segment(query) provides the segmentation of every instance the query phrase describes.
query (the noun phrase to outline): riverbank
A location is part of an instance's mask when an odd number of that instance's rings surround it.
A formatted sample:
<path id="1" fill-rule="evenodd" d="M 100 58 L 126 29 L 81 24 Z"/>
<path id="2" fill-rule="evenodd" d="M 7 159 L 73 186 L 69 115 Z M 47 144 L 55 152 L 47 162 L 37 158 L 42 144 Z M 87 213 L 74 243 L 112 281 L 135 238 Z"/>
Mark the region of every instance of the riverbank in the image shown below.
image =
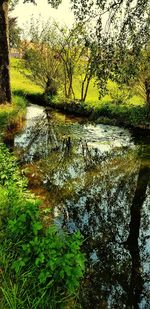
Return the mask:
<path id="1" fill-rule="evenodd" d="M 44 219 L 50 211 L 50 205 L 43 209 L 40 202 L 27 188 L 27 180 L 21 173 L 17 165 L 17 161 L 4 145 L 0 144 L 0 197 L 1 201 L 0 206 L 1 229 L 0 238 L 0 280 L 1 284 L 0 293 L 0 308 L 37 308 L 39 304 L 43 308 L 49 308 L 49 302 L 53 308 L 57 308 L 58 306 L 67 307 L 72 303 L 77 296 L 78 288 L 79 290 L 80 281 L 84 274 L 85 257 L 81 251 L 82 237 L 79 232 L 70 234 L 65 231 L 59 229 L 50 223 L 45 226 Z"/>
<path id="2" fill-rule="evenodd" d="M 68 100 L 64 101 L 59 101 L 55 99 L 50 99 L 41 94 L 40 95 L 34 94 L 27 94 L 26 98 L 32 103 L 52 108 L 60 111 L 66 114 L 71 114 L 77 116 L 88 117 L 90 121 L 94 121 L 97 124 L 101 124 L 121 126 L 122 127 L 142 129 L 150 130 L 150 123 L 149 112 L 146 106 L 142 105 L 136 105 L 130 104 L 132 105 L 119 104 L 119 105 L 112 103 L 106 103 L 91 105 L 87 102 L 81 102 L 77 100 L 75 101 Z"/>
<path id="3" fill-rule="evenodd" d="M 13 127 L 17 129 L 19 125 L 20 126 L 22 121 L 24 118 L 26 113 L 27 99 L 27 94 L 32 95 L 37 94 L 35 95 L 40 96 L 42 93 L 42 88 L 34 83 L 34 82 L 30 80 L 28 72 L 25 72 L 25 70 L 22 70 L 20 59 L 11 59 L 11 75 L 12 97 L 12 104 L 8 104 L 0 105 L 0 128 L 1 132 L 6 131 L 4 130 L 8 127 L 10 127 L 11 131 Z"/>
<path id="4" fill-rule="evenodd" d="M 21 173 L 17 164 L 19 157 L 16 159 L 11 155 L 4 145 L 0 142 L 0 197 L 1 201 L 0 210 L 1 224 L 0 247 L 0 280 L 1 284 L 0 295 L 0 307 L 6 309 L 10 307 L 15 308 L 37 308 L 39 303 L 43 308 L 49 308 L 49 300 L 51 303 L 52 307 L 63 306 L 72 303 L 76 297 L 79 286 L 84 273 L 84 264 L 85 258 L 81 251 L 82 238 L 79 232 L 75 233 L 71 235 L 62 230 L 58 230 L 51 222 L 45 226 L 44 218 L 50 210 L 50 205 L 43 205 L 28 189 L 28 184 L 27 180 Z M 23 122 L 26 113 L 27 99 L 27 94 L 40 96 L 41 90 L 29 80 L 20 75 L 21 73 L 15 69 L 12 81 L 12 104 L 0 105 L 0 128 L 1 140 L 6 141 L 8 134 L 13 135 Z M 13 150 L 14 145 L 10 148 Z M 55 249 L 51 255 L 54 247 Z"/>
<path id="5" fill-rule="evenodd" d="M 1 135 L 8 127 L 12 128 L 16 128 L 16 129 L 21 126 L 22 120 L 24 119 L 26 112 L 26 110 L 27 100 L 23 97 L 17 95 L 12 97 L 13 102 L 14 103 L 5 105 L 7 104 L 0 105 L 0 125 Z"/>
<path id="6" fill-rule="evenodd" d="M 143 99 L 138 96 L 133 95 L 129 98 L 127 94 L 124 90 L 120 90 L 116 83 L 109 81 L 108 84 L 108 95 L 105 95 L 102 99 L 98 99 L 97 89 L 93 87 L 88 96 L 86 102 L 82 102 L 79 100 L 70 100 L 64 99 L 59 93 L 56 97 L 50 98 L 44 96 L 42 88 L 34 83 L 31 79 L 30 73 L 25 70 L 22 64 L 23 60 L 17 59 L 11 59 L 11 74 L 13 97 L 13 102 L 17 101 L 16 115 L 14 112 L 14 118 L 10 115 L 6 116 L 0 116 L 1 123 L 3 123 L 2 118 L 6 119 L 5 123 L 11 122 L 11 120 L 17 118 L 16 116 L 19 108 L 19 114 L 23 109 L 23 113 L 28 100 L 31 103 L 53 108 L 67 114 L 72 114 L 77 116 L 88 117 L 92 121 L 98 123 L 114 125 L 126 127 L 145 129 L 150 130 L 150 121 L 148 109 L 146 107 Z"/>
<path id="7" fill-rule="evenodd" d="M 137 127 L 150 129 L 150 122 L 148 118 L 148 111 L 146 107 L 138 105 L 139 106 L 133 105 L 127 106 L 124 104 L 116 105 L 118 104 L 106 103 L 100 104 L 96 106 L 91 107 L 88 103 L 80 102 L 56 103 L 50 102 L 50 106 L 65 112 L 74 113 L 77 115 L 88 116 L 90 120 L 94 120 L 97 124 L 98 123 L 123 126 L 128 127 Z"/>

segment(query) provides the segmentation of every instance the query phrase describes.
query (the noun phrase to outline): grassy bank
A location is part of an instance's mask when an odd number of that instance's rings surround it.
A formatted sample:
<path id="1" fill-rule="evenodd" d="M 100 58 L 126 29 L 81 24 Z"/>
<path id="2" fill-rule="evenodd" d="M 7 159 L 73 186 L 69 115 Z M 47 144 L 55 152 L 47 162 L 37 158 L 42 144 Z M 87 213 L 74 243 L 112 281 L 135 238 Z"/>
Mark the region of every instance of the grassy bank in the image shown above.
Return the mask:
<path id="1" fill-rule="evenodd" d="M 98 123 L 102 123 L 107 124 L 129 126 L 135 127 L 150 128 L 150 121 L 148 115 L 149 113 L 145 105 L 144 96 L 140 95 L 137 95 L 137 88 L 130 91 L 125 87 L 120 88 L 115 82 L 108 81 L 107 88 L 107 94 L 100 99 L 97 87 L 93 80 L 91 82 L 87 97 L 86 102 L 80 102 L 79 98 L 80 96 L 80 89 L 81 87 L 80 78 L 76 78 L 74 82 L 74 86 L 76 98 L 76 101 L 68 100 L 62 96 L 64 95 L 59 91 L 58 95 L 52 98 L 46 98 L 43 96 L 43 92 L 42 88 L 34 83 L 31 79 L 30 73 L 24 69 L 23 70 L 22 64 L 23 60 L 15 59 L 11 59 L 11 74 L 13 97 L 13 102 L 15 102 L 16 109 L 22 111 L 25 105 L 26 105 L 25 100 L 27 99 L 32 102 L 38 104 L 43 105 L 47 105 L 60 110 L 66 113 L 70 113 L 83 116 L 87 116 Z"/>
<path id="2" fill-rule="evenodd" d="M 49 209 L 46 210 L 40 209 L 40 201 L 36 199 L 27 189 L 27 180 L 21 176 L 14 157 L 8 151 L 3 145 L 0 145 L 0 197 L 1 201 L 0 206 L 0 308 L 25 308 L 29 309 L 44 308 L 61 308 L 76 296 L 77 290 L 84 272 L 84 256 L 80 250 L 82 239 L 79 232 L 72 234 L 68 234 L 62 230 L 58 230 L 53 226 L 45 227 L 42 220 L 44 213 L 48 213 Z"/>
<path id="3" fill-rule="evenodd" d="M 12 124 L 17 126 L 23 117 L 24 117 L 26 108 L 26 101 L 24 97 L 21 97 L 17 95 L 15 96 L 13 96 L 13 102 L 14 103 L 5 105 L 0 105 L 0 128 L 1 132 L 7 127 Z"/>
<path id="4" fill-rule="evenodd" d="M 26 73 L 27 76 L 27 73 L 24 69 L 21 74 L 22 60 L 16 59 L 11 59 L 11 74 L 12 96 L 12 104 L 10 105 L 0 105 L 0 127 L 1 131 L 7 127 L 8 125 L 13 124 L 14 126 L 19 124 L 20 120 L 24 117 L 26 109 L 27 101 L 27 95 L 35 95 L 40 96 L 42 93 L 42 89 L 33 82 L 27 77 L 23 74 Z"/>
<path id="5" fill-rule="evenodd" d="M 136 88 L 132 92 L 123 86 L 122 90 L 115 82 L 108 81 L 107 86 L 107 94 L 100 99 L 98 97 L 98 91 L 96 85 L 92 84 L 89 90 L 86 102 L 82 102 L 79 100 L 74 101 L 64 99 L 60 94 L 55 97 L 51 100 L 48 101 L 51 107 L 58 109 L 66 113 L 72 113 L 78 115 L 86 116 L 98 123 L 101 123 L 115 125 L 137 127 L 146 128 L 150 128 L 149 112 L 145 104 L 144 97 L 140 96 L 136 94 Z"/>
<path id="6" fill-rule="evenodd" d="M 42 94 L 43 91 L 41 87 L 34 83 L 34 81 L 31 81 L 30 74 L 28 71 L 23 68 L 23 60 L 19 59 L 11 59 L 11 78 L 12 92 L 14 97 L 17 95 L 26 97 L 25 96 L 28 94 L 34 95 L 35 94 Z"/>
<path id="7" fill-rule="evenodd" d="M 150 129 L 149 111 L 145 105 L 136 105 L 130 104 L 132 105 L 119 104 L 119 105 L 109 102 L 102 102 L 98 105 L 99 104 L 92 105 L 87 102 L 83 102 L 77 101 L 75 102 L 71 101 L 65 102 L 67 101 L 58 101 L 52 100 L 54 101 L 49 101 L 49 106 L 55 109 L 57 109 L 65 113 L 79 115 L 88 117 L 89 119 L 98 123 L 123 126 L 130 127 L 134 127 L 145 128 Z"/>
<path id="8" fill-rule="evenodd" d="M 53 226 L 45 226 L 43 218 L 50 212 L 49 205 L 47 210 L 41 206 L 41 202 L 32 195 L 28 190 L 28 185 L 27 180 L 20 173 L 15 159 L 9 152 L 4 145 L 0 144 L 0 197 L 1 201 L 0 206 L 0 308 L 27 308 L 31 309 L 42 308 L 64 308 L 64 306 L 70 308 L 74 302 L 81 279 L 84 273 L 84 256 L 81 252 L 82 237 L 79 232 L 71 234 L 59 229 L 59 231 Z M 39 99 L 43 90 L 32 82 L 19 71 L 20 61 L 16 60 L 12 60 L 11 75 L 12 82 L 13 100 L 12 105 L 6 105 L 0 106 L 0 124 L 3 129 L 11 124 L 10 129 L 12 128 L 12 124 L 17 123 L 23 116 L 25 112 L 27 102 L 26 100 L 27 96 L 34 96 Z"/>

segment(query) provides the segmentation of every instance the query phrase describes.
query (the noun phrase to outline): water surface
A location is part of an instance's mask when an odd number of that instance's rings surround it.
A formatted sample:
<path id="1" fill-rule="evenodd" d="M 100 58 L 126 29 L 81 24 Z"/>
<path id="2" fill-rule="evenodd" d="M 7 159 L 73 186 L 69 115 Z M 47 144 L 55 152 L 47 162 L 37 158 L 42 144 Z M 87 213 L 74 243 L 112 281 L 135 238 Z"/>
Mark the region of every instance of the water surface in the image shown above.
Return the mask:
<path id="1" fill-rule="evenodd" d="M 72 233 L 79 229 L 85 238 L 83 249 L 87 258 L 87 269 L 80 292 L 80 302 L 81 308 L 119 309 L 126 308 L 139 308 L 146 309 L 150 308 L 149 282 L 150 270 L 150 222 L 149 218 L 150 198 L 150 139 L 148 135 L 136 136 L 127 129 L 106 125 L 95 125 L 83 119 L 64 115 L 35 105 L 28 106 L 25 128 L 14 138 L 14 151 L 18 154 L 25 173 L 30 169 L 30 185 L 38 193 L 42 189 L 48 201 L 46 206 L 51 209 L 53 219 L 58 228 L 62 227 Z"/>

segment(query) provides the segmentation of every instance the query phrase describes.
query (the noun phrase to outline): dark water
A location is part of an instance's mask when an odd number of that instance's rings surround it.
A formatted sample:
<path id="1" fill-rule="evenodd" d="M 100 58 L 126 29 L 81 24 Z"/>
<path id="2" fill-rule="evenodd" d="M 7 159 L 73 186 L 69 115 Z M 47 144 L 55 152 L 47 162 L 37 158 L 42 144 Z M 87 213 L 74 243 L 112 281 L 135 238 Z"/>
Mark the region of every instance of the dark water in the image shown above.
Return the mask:
<path id="1" fill-rule="evenodd" d="M 73 118 L 50 111 L 45 111 L 41 108 L 36 106 L 29 106 L 26 125 L 22 132 L 15 136 L 14 145 L 14 150 L 19 156 L 21 165 L 28 169 L 34 166 L 34 171 L 30 178 L 30 186 L 34 185 L 35 178 L 40 180 L 35 184 L 48 192 L 49 204 L 52 210 L 54 220 L 58 227 L 62 227 L 72 232 L 79 229 L 85 238 L 83 248 L 87 258 L 87 270 L 81 286 L 80 297 L 81 308 L 102 308 L 112 309 L 135 308 L 150 309 L 150 221 L 149 217 L 150 201 L 150 137 L 147 133 L 135 135 L 126 129 L 104 125 L 96 125 L 89 123 L 82 119 Z"/>

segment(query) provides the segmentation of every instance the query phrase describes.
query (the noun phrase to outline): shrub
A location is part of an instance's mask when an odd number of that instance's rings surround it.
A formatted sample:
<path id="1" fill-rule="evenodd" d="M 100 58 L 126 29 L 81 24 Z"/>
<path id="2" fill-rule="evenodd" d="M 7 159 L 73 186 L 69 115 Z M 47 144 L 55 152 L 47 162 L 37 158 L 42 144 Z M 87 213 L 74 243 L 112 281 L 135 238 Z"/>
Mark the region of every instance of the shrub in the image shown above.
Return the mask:
<path id="1" fill-rule="evenodd" d="M 126 103 L 129 99 L 131 95 L 130 94 L 129 90 L 128 89 L 125 85 L 121 85 L 121 88 L 116 82 L 112 82 L 111 80 L 108 80 L 107 87 L 108 92 L 111 98 L 111 101 L 115 104 L 119 105 L 120 104 L 126 104 Z"/>
<path id="2" fill-rule="evenodd" d="M 4 131 L 9 125 L 13 124 L 17 125 L 18 122 L 19 124 L 19 120 L 23 118 L 25 113 L 26 105 L 27 102 L 26 101 L 24 97 L 21 97 L 17 95 L 14 95 L 13 98 L 13 102 L 10 106 L 10 104 L 2 105 L 0 107 L 0 129 Z"/>
<path id="3" fill-rule="evenodd" d="M 82 239 L 80 233 L 70 234 L 62 230 L 57 230 L 55 226 L 44 227 L 41 220 L 41 216 L 39 208 L 40 202 L 29 193 L 26 188 L 26 181 L 21 179 L 15 161 L 6 148 L 2 146 L 0 150 L 1 169 L 0 170 L 0 252 L 1 278 L 1 308 L 50 308 L 61 307 L 71 296 L 75 295 L 84 271 L 84 257 L 80 250 Z"/>

